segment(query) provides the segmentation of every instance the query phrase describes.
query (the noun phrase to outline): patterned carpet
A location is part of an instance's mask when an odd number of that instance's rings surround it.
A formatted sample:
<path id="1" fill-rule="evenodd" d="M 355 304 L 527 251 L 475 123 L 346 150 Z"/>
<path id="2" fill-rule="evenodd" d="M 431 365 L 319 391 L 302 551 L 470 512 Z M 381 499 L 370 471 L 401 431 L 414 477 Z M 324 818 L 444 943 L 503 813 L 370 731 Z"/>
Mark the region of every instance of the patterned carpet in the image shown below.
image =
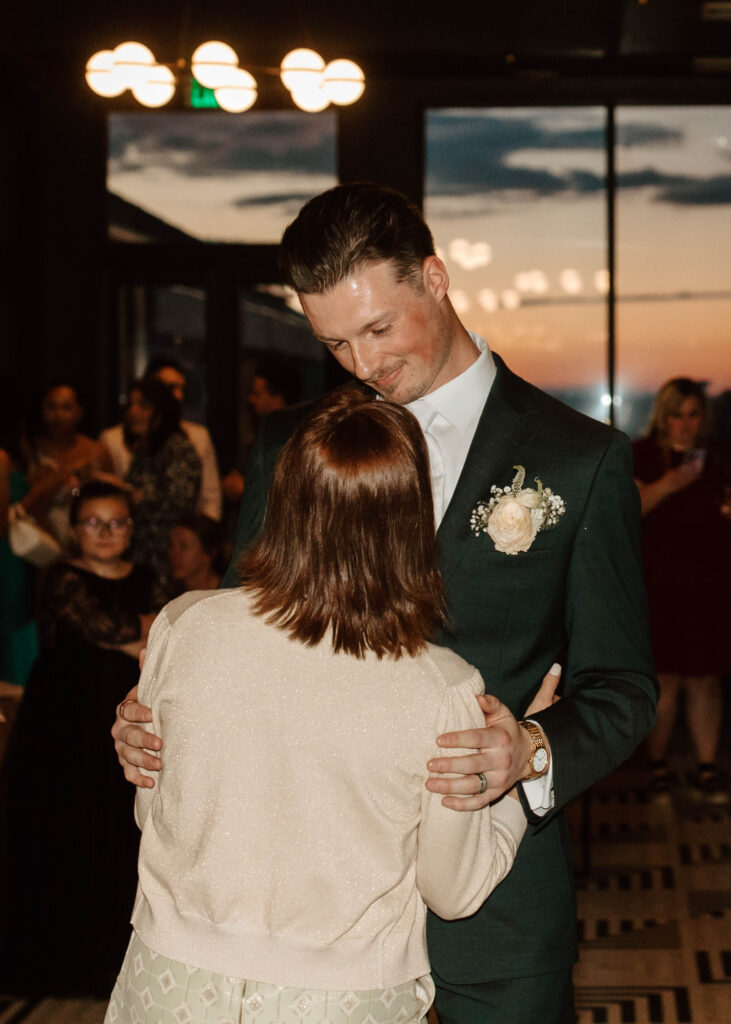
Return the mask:
<path id="1" fill-rule="evenodd" d="M 589 872 L 579 876 L 578 908 L 581 959 L 575 974 L 579 1024 L 663 1022 L 667 1024 L 731 1024 L 731 818 L 728 807 L 707 807 L 692 800 L 686 789 L 680 788 L 666 807 L 647 801 L 641 791 L 642 773 L 630 765 L 593 789 L 589 813 Z M 572 808 L 571 818 L 576 838 L 582 825 L 580 809 Z M 679 762 L 675 767 L 682 779 L 688 766 Z"/>
<path id="2" fill-rule="evenodd" d="M 731 1024 L 731 814 L 728 807 L 712 808 L 694 803 L 682 787 L 665 807 L 649 802 L 643 795 L 642 761 L 639 757 L 594 788 L 590 796 L 573 804 L 568 814 L 576 851 L 581 959 L 575 974 L 578 1024 Z M 102 1024 L 106 1004 L 89 1000 L 23 1000 L 0 996 L 0 1024 Z M 682 758 L 673 765 L 681 779 L 689 767 Z"/>

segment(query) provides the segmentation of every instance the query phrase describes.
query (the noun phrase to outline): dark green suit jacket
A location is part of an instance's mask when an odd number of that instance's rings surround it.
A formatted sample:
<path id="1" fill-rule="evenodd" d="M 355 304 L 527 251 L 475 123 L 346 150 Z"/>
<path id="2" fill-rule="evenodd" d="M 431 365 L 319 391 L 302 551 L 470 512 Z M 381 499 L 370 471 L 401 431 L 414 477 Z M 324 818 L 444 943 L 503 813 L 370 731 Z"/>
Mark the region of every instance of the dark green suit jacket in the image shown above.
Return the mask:
<path id="1" fill-rule="evenodd" d="M 481 670 L 487 690 L 502 700 L 520 717 L 553 661 L 563 663 L 562 701 L 536 716 L 549 739 L 553 756 L 555 807 L 544 819 L 533 816 L 512 871 L 475 916 L 455 923 L 429 916 L 428 943 L 432 964 L 443 978 L 460 984 L 536 975 L 566 967 L 576 959 L 575 901 L 570 847 L 561 811 L 565 804 L 628 757 L 654 724 L 657 689 L 648 636 L 639 542 L 640 524 L 639 497 L 633 481 L 630 443 L 624 435 L 575 412 L 514 375 L 496 355 L 497 374 L 455 492 L 437 534 L 451 623 L 437 638 Z M 471 533 L 470 513 L 479 501 L 489 499 L 491 485 L 509 485 L 517 464 L 525 466 L 527 487 L 537 477 L 565 502 L 566 512 L 554 529 L 539 533 L 529 551 L 510 556 L 496 551 L 488 535 Z M 241 549 L 257 535 L 263 519 L 268 483 L 276 457 L 304 411 L 300 408 L 273 415 L 263 423 L 250 462 L 236 541 Z M 237 585 L 238 577 L 230 567 L 223 585 Z"/>

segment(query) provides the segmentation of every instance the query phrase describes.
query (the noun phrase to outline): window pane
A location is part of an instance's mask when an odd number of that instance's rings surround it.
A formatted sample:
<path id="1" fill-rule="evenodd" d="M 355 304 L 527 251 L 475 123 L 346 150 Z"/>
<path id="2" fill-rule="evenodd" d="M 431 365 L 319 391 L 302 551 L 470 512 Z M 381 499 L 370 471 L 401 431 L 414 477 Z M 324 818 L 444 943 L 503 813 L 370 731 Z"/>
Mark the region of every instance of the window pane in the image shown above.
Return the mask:
<path id="1" fill-rule="evenodd" d="M 607 397 L 605 171 L 606 115 L 604 108 L 493 108 L 484 110 L 448 109 L 428 112 L 426 123 L 426 161 L 425 214 L 450 273 L 452 300 L 465 325 L 483 335 L 514 371 L 592 416 L 605 418 Z"/>
<path id="2" fill-rule="evenodd" d="M 143 374 L 150 359 L 160 356 L 173 358 L 185 368 L 188 377 L 184 416 L 195 421 L 205 422 L 207 400 L 205 338 L 206 334 L 205 317 L 206 292 L 202 289 L 181 284 L 159 286 L 141 285 L 120 285 L 117 290 L 116 305 L 117 314 L 115 347 L 117 352 L 121 391 L 120 400 L 124 399 L 129 382 Z"/>
<path id="3" fill-rule="evenodd" d="M 709 394 L 716 395 L 731 386 L 731 107 L 618 108 L 617 195 L 617 376 L 622 403 L 618 423 L 633 436 L 645 432 L 653 396 L 664 381 L 680 375 L 708 381 Z"/>
<path id="4" fill-rule="evenodd" d="M 134 242 L 199 240 L 234 243 L 278 243 L 284 229 L 308 198 L 336 184 L 335 159 L 335 114 L 324 112 L 316 115 L 299 112 L 251 112 L 238 116 L 217 111 L 151 113 L 114 113 L 109 116 L 107 185 L 110 195 L 109 234 L 113 240 Z"/>
<path id="5" fill-rule="evenodd" d="M 116 347 L 120 385 L 120 403 L 124 400 L 129 382 L 143 374 L 150 359 L 158 357 L 172 358 L 184 368 L 187 377 L 184 417 L 197 422 L 207 422 L 209 409 L 209 383 L 207 373 L 207 347 L 213 344 L 207 322 L 207 307 L 212 298 L 205 288 L 186 285 L 121 284 L 116 291 Z M 261 362 L 288 367 L 297 379 L 298 391 L 292 394 L 292 402 L 318 397 L 340 380 L 336 373 L 338 366 L 326 353 L 325 347 L 315 339 L 295 295 L 281 285 L 263 284 L 257 287 L 237 288 L 237 308 L 233 328 L 237 337 L 237 350 L 230 371 L 237 379 L 238 396 L 237 439 L 238 464 L 242 467 L 253 442 L 256 424 L 247 401 L 256 367 Z M 118 420 L 118 410 L 113 410 L 111 420 Z"/>

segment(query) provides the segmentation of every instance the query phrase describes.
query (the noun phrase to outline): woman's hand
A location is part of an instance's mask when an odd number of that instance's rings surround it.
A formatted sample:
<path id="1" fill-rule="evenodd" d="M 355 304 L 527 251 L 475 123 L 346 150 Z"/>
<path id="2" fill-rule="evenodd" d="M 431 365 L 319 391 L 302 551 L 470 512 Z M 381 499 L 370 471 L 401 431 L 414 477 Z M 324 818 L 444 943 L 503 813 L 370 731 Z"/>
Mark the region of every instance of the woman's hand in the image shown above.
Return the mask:
<path id="1" fill-rule="evenodd" d="M 562 669 L 558 663 L 554 663 L 544 677 L 540 687 L 533 699 L 530 703 L 525 713 L 525 718 L 544 710 L 561 699 L 556 693 L 556 690 L 560 681 Z"/>
<path id="2" fill-rule="evenodd" d="M 634 479 L 640 494 L 642 515 L 645 516 L 673 494 L 683 490 L 700 478 L 703 472 L 704 464 L 701 458 L 687 460 L 667 471 L 657 480 L 651 483 L 645 483 L 638 479 Z"/>
<path id="3" fill-rule="evenodd" d="M 696 458 L 684 461 L 679 465 L 667 471 L 662 478 L 669 493 L 675 493 L 684 489 L 699 479 L 703 472 L 704 464 L 702 459 Z"/>

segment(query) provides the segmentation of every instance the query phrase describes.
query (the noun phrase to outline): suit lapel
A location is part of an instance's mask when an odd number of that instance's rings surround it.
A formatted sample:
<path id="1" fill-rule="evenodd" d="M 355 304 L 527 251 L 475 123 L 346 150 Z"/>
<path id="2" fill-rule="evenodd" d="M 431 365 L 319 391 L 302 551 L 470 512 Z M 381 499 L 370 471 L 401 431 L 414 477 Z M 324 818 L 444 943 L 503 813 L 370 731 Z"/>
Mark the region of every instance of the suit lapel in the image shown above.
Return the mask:
<path id="1" fill-rule="evenodd" d="M 497 366 L 497 374 L 481 416 L 474 438 L 456 488 L 437 533 L 441 556 L 442 575 L 445 581 L 453 574 L 474 543 L 474 537 L 470 529 L 470 515 L 477 503 L 490 498 L 490 488 L 493 483 L 502 486 L 511 483 L 514 474 L 513 465 L 524 463 L 526 449 L 536 432 L 534 418 L 529 408 L 523 408 L 520 399 L 523 382 L 509 371 L 499 356 L 494 355 Z"/>

